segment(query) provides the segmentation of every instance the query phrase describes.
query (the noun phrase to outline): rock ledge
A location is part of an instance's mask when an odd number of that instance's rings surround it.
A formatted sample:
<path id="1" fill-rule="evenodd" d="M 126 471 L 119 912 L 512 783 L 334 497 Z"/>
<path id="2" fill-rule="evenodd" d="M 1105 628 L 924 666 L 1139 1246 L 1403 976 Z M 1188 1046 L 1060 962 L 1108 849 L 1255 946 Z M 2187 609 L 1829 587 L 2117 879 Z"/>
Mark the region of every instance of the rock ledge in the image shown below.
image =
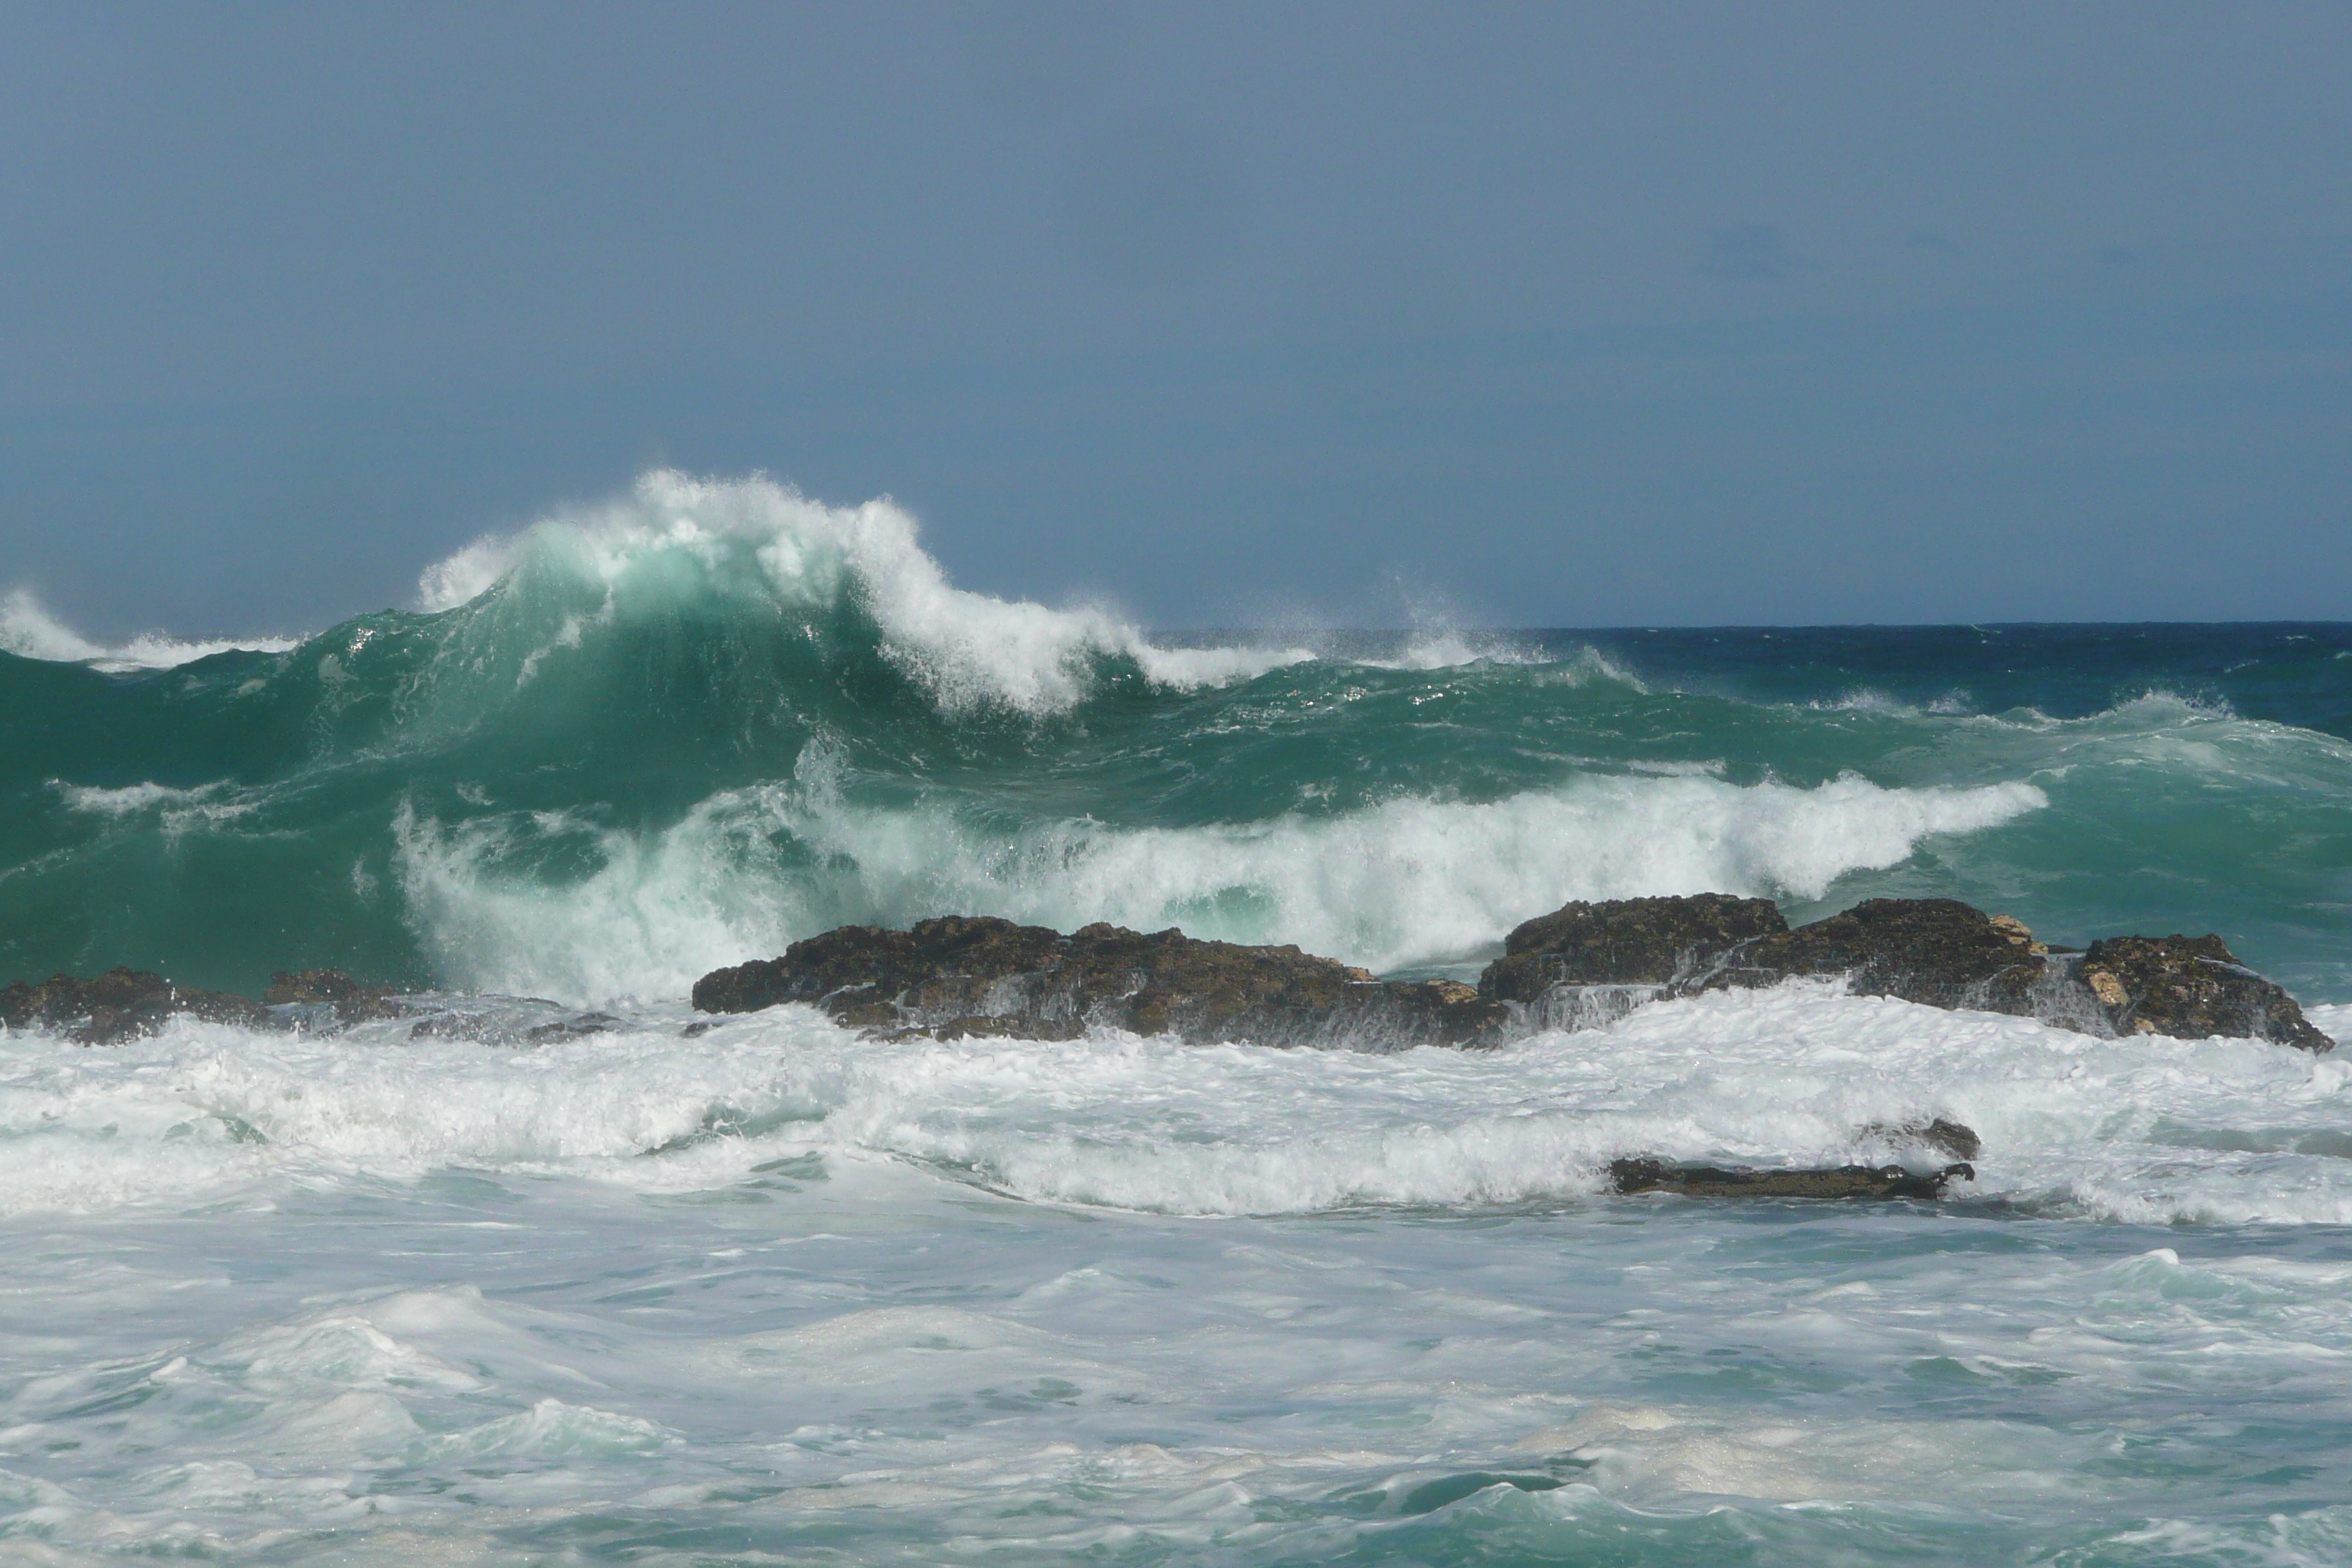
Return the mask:
<path id="1" fill-rule="evenodd" d="M 695 984 L 692 1003 L 706 1012 L 745 1012 L 783 1002 L 814 1003 L 840 1023 L 896 1034 L 1075 1038 L 1090 1027 L 1106 1026 L 1205 1043 L 1245 1040 L 1266 1046 L 1351 1046 L 1361 1050 L 1491 1043 L 1508 1021 L 1508 1008 L 1454 981 L 1381 982 L 1363 970 L 1285 946 L 1253 947 L 1190 938 L 1173 928 L 1148 935 L 1101 922 L 1068 934 L 988 917 L 946 917 L 919 922 L 907 931 L 852 925 L 794 943 L 781 957 L 714 971 Z"/>

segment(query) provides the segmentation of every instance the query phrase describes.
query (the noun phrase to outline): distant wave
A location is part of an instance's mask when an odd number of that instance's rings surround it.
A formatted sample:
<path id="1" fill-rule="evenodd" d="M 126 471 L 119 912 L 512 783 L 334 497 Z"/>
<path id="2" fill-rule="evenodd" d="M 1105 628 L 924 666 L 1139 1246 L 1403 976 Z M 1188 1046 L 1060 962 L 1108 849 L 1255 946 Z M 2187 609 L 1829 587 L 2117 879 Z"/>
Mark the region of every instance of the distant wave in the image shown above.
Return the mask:
<path id="1" fill-rule="evenodd" d="M 0 650 L 26 658 L 53 662 L 82 662 L 107 670 L 168 668 L 233 649 L 279 653 L 299 646 L 299 639 L 268 636 L 203 640 L 182 640 L 160 632 L 146 633 L 115 645 L 94 642 L 70 628 L 43 606 L 31 590 L 19 586 L 0 596 Z"/>

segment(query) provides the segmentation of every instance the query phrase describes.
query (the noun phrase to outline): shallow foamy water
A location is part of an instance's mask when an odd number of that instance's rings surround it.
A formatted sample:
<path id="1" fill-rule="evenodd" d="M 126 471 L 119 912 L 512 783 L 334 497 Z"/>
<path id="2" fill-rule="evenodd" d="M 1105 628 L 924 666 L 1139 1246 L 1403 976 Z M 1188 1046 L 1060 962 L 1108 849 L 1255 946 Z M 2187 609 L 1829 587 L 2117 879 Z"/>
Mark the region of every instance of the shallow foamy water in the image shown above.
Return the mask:
<path id="1" fill-rule="evenodd" d="M 0 1554 L 34 1563 L 179 1553 L 236 1562 L 2343 1563 L 2352 1537 L 2352 1062 L 2242 1042 L 2108 1041 L 1797 985 L 1647 1008 L 1611 1027 L 1482 1054 L 1284 1052 L 1133 1040 L 873 1045 L 785 1008 L 681 1039 L 682 1009 L 636 1013 L 623 1031 L 534 1047 L 406 1039 L 383 1025 L 338 1041 L 259 1037 L 194 1025 L 111 1051 L 13 1036 L 0 1065 Z M 1978 1182 L 1946 1205 L 1714 1205 L 1598 1196 L 1602 1163 L 1631 1152 L 1773 1163 L 1885 1157 L 1862 1128 L 1941 1113 L 1985 1135 Z M 2352 1008 L 2320 1008 L 2322 1027 L 2352 1034 Z"/>

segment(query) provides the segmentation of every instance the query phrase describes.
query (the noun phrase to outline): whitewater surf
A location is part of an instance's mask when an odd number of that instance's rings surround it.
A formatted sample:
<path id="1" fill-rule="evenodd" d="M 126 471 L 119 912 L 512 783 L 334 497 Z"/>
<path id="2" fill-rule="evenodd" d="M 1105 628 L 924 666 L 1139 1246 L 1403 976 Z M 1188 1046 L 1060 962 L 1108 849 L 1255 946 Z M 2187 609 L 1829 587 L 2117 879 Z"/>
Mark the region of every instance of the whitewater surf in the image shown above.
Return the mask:
<path id="1" fill-rule="evenodd" d="M 1771 899 L 1803 921 L 1878 896 L 1963 898 L 2064 945 L 2118 932 L 2217 931 L 2339 1039 L 2352 1037 L 2352 633 L 2335 626 L 1149 636 L 1108 606 L 1047 607 L 956 589 L 890 503 L 832 508 L 771 483 L 665 473 L 426 569 L 415 603 L 300 638 L 91 640 L 19 592 L 0 609 L 0 983 L 126 965 L 257 996 L 275 971 L 332 966 L 431 1000 L 443 1026 L 378 1018 L 330 1037 L 179 1019 L 118 1047 L 29 1028 L 0 1039 L 0 1551 L 33 1563 L 173 1554 L 236 1562 L 2343 1563 L 2352 1544 L 2352 1058 L 2241 1039 L 2101 1038 L 2018 1018 L 1850 994 L 1831 980 L 1687 997 L 1483 1051 L 1286 1050 L 1135 1037 L 876 1041 L 797 1005 L 709 1020 L 686 1000 L 696 977 L 836 926 L 964 913 L 1297 945 L 1389 976 L 1474 978 L 1514 926 L 1571 900 L 1718 891 Z M 1613 1158 L 1811 1165 L 1886 1157 L 1878 1130 L 1936 1116 L 1982 1138 L 1965 1194 L 1937 1205 L 1721 1204 L 1607 1193 Z"/>

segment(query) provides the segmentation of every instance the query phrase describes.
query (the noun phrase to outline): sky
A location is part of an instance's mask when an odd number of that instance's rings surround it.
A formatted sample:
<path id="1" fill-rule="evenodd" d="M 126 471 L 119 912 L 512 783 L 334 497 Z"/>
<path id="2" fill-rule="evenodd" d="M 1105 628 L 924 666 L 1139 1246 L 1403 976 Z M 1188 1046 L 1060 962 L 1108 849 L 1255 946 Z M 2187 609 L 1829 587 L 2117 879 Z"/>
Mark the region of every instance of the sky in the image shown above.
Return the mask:
<path id="1" fill-rule="evenodd" d="M 303 631 L 413 598 L 421 568 L 480 534 L 618 489 L 649 465 L 775 476 L 832 502 L 894 496 L 961 585 L 1050 602 L 1106 601 L 1156 626 L 1449 621 L 1518 626 L 2352 617 L 2352 4 L 1885 5 L 914 4 L 16 4 L 0 11 L 0 574 L 93 636 Z"/>

